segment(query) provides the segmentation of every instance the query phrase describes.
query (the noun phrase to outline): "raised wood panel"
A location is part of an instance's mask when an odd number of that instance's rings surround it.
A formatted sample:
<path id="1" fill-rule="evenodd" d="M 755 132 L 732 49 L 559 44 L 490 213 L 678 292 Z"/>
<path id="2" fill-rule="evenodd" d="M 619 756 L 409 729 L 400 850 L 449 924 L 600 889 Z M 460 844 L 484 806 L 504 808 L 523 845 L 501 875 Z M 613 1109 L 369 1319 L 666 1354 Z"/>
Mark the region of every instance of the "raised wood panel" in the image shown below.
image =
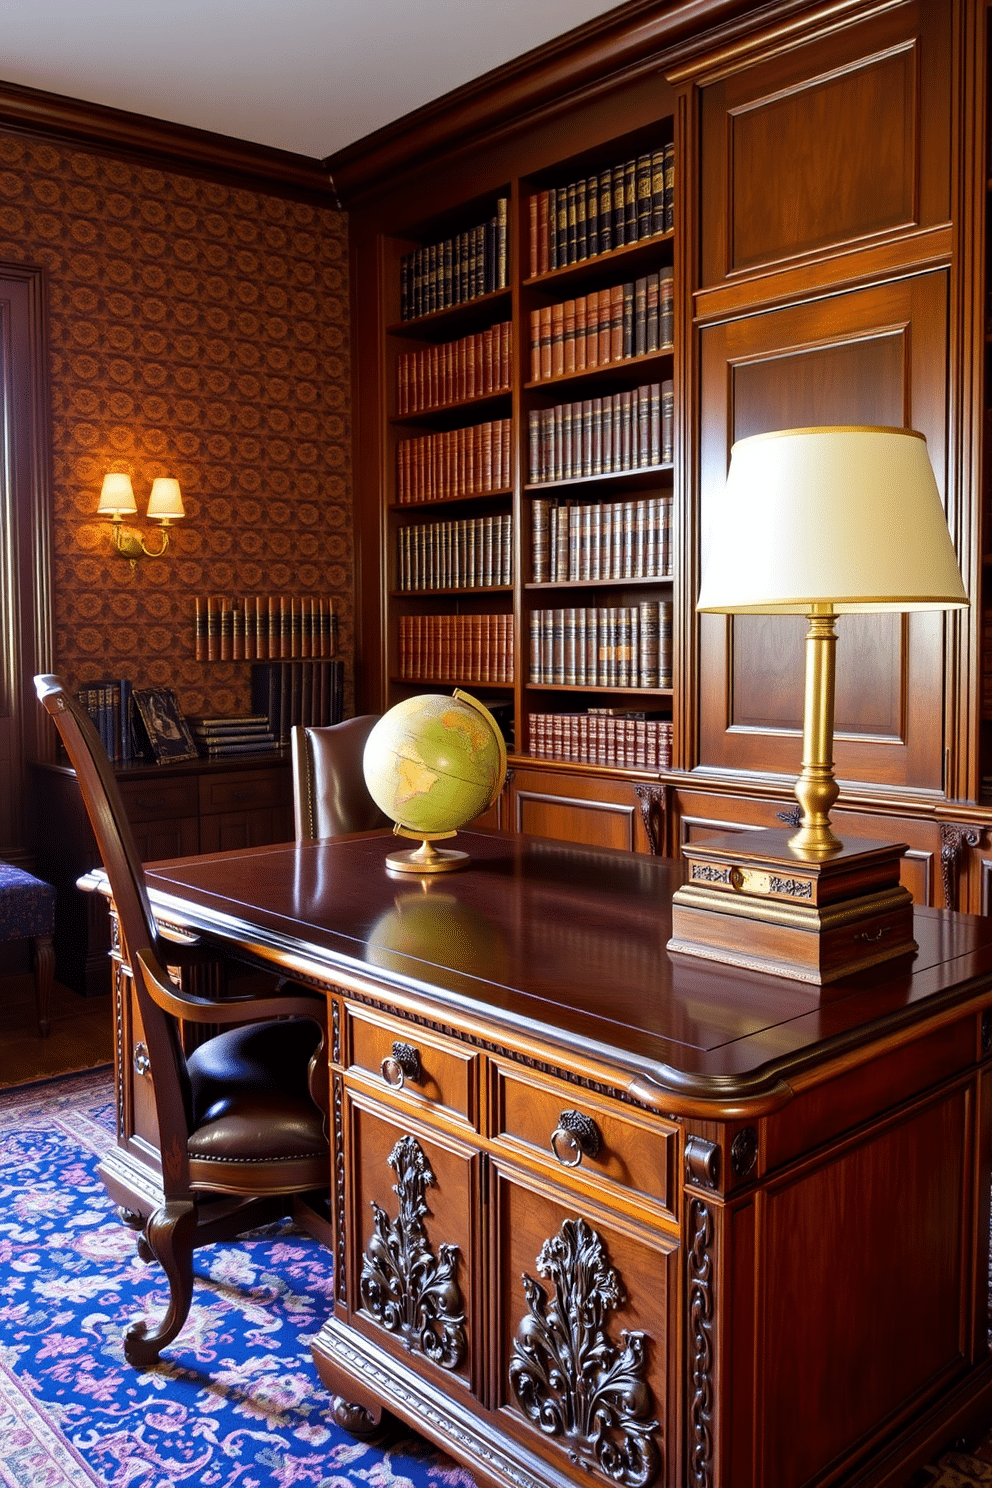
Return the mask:
<path id="1" fill-rule="evenodd" d="M 526 1442 L 550 1461 L 549 1481 L 561 1483 L 577 1448 L 590 1447 L 595 1422 L 569 1422 L 549 1405 L 545 1434 L 526 1417 L 512 1391 L 510 1369 L 516 1338 L 526 1339 L 539 1352 L 546 1338 L 552 1352 L 555 1339 L 542 1328 L 541 1312 L 528 1306 L 524 1277 L 530 1277 L 548 1296 L 548 1311 L 565 1296 L 575 1300 L 561 1328 L 579 1363 L 592 1378 L 608 1348 L 622 1349 L 625 1333 L 644 1334 L 642 1384 L 628 1387 L 623 1408 L 654 1429 L 646 1434 L 654 1470 L 628 1479 L 675 1487 L 683 1482 L 678 1455 L 676 1358 L 679 1344 L 672 1328 L 672 1300 L 678 1293 L 679 1240 L 659 1226 L 652 1232 L 599 1210 L 587 1199 L 510 1169 L 498 1158 L 494 1160 L 494 1289 L 496 1366 L 493 1383 L 501 1429 Z M 550 1380 L 545 1391 L 538 1382 L 534 1396 L 553 1402 L 558 1381 Z M 590 1461 L 582 1463 L 592 1481 L 603 1480 Z M 557 1260 L 564 1274 L 559 1285 L 551 1270 Z M 606 1334 L 602 1349 L 596 1349 L 596 1328 Z M 570 1359 L 561 1372 L 567 1379 Z"/>
<path id="2" fill-rule="evenodd" d="M 353 1166 L 348 1232 L 352 1238 L 350 1305 L 361 1326 L 382 1348 L 406 1358 L 413 1352 L 419 1371 L 450 1386 L 479 1390 L 481 1365 L 481 1305 L 472 1282 L 478 1273 L 479 1213 L 478 1156 L 467 1147 L 434 1131 L 429 1133 L 404 1117 L 395 1121 L 369 1107 L 353 1090 L 347 1097 L 347 1127 Z M 419 1258 L 419 1285 L 425 1285 L 431 1267 L 449 1246 L 453 1280 L 437 1298 L 438 1306 L 463 1317 L 464 1351 L 449 1370 L 431 1364 L 421 1348 L 416 1326 L 409 1330 L 387 1327 L 384 1315 L 374 1316 L 360 1294 L 363 1259 L 372 1247 L 383 1258 L 387 1246 L 376 1238 L 375 1204 L 384 1214 L 388 1228 L 396 1227 L 402 1206 L 406 1236 L 397 1263 L 402 1270 L 415 1254 L 409 1227 L 411 1208 L 421 1222 L 431 1259 Z M 409 1186 L 405 1197 L 396 1191 L 408 1183 L 409 1173 L 389 1161 L 403 1138 L 412 1138 L 418 1145 L 431 1175 L 423 1193 L 425 1211 L 419 1214 Z M 400 1284 L 412 1284 L 409 1274 L 404 1271 Z M 425 1325 L 430 1321 L 426 1306 L 420 1321 Z M 403 1308 L 394 1306 L 393 1315 L 398 1316 Z"/>
<path id="3" fill-rule="evenodd" d="M 763 1324 L 757 1340 L 756 1377 L 759 1381 L 757 1455 L 753 1480 L 767 1488 L 791 1488 L 812 1480 L 870 1429 L 870 1423 L 919 1404 L 952 1372 L 963 1368 L 970 1329 L 971 1194 L 962 1182 L 971 1145 L 972 1091 L 958 1088 L 864 1141 L 773 1185 L 759 1198 L 757 1238 L 763 1287 Z M 885 1349 L 886 1367 L 851 1370 L 841 1360 L 879 1358 Z M 782 1434 L 783 1420 L 803 1421 L 803 1430 Z"/>
<path id="4" fill-rule="evenodd" d="M 634 784 L 606 776 L 515 768 L 509 789 L 508 807 L 504 824 L 511 830 L 598 847 L 616 847 L 645 853 L 663 849 L 664 819 L 662 802 L 642 803 Z M 642 814 L 647 808 L 655 841 L 653 846 Z"/>
<path id="5" fill-rule="evenodd" d="M 883 235 L 916 231 L 946 221 L 949 213 L 950 149 L 950 57 L 945 0 L 922 0 L 835 33 L 722 78 L 701 89 L 702 191 L 701 283 L 705 285 L 810 254 L 822 254 Z"/>
<path id="6" fill-rule="evenodd" d="M 705 569 L 707 530 L 715 500 L 722 492 L 734 440 L 768 430 L 822 424 L 864 423 L 914 427 L 925 433 L 939 488 L 945 485 L 945 414 L 947 311 L 947 276 L 936 272 L 704 328 L 700 336 L 702 420 L 701 473 L 701 562 Z M 905 616 L 843 616 L 838 627 L 835 757 L 838 779 L 940 792 L 943 786 L 943 617 L 938 614 Z M 790 617 L 704 617 L 700 617 L 700 764 L 719 768 L 797 774 L 800 765 L 803 692 L 803 620 Z"/>

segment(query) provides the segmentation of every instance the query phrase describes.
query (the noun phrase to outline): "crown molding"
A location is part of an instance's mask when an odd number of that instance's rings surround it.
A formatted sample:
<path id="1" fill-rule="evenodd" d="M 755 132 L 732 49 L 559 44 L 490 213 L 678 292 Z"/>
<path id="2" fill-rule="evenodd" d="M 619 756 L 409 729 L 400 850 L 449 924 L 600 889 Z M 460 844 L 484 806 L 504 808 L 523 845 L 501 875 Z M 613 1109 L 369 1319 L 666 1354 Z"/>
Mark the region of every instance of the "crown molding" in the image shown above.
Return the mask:
<path id="1" fill-rule="evenodd" d="M 134 113 L 0 81 L 0 129 L 131 158 L 143 164 L 199 176 L 267 194 L 307 200 L 326 207 L 340 207 L 326 164 L 318 159 Z"/>
<path id="2" fill-rule="evenodd" d="M 420 169 L 483 138 L 494 140 L 507 131 L 534 124 L 541 115 L 553 113 L 564 102 L 652 66 L 659 66 L 698 48 L 702 34 L 757 14 L 797 9 L 798 0 L 653 0 L 631 1 L 485 74 L 328 156 L 324 162 L 347 209 L 389 179 L 411 169 Z"/>

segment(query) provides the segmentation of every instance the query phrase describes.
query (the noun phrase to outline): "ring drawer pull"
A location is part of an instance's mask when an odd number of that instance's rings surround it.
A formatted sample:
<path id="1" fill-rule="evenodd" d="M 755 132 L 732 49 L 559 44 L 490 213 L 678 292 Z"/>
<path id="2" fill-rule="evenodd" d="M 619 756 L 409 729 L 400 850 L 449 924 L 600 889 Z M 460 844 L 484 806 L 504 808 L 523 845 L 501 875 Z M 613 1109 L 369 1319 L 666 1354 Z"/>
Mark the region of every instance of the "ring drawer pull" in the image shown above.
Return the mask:
<path id="1" fill-rule="evenodd" d="M 575 1110 L 566 1110 L 560 1113 L 557 1127 L 551 1137 L 551 1149 L 560 1164 L 567 1167 L 578 1166 L 584 1156 L 592 1159 L 598 1154 L 601 1143 L 600 1134 L 595 1122 L 589 1117 Z"/>
<path id="2" fill-rule="evenodd" d="M 133 1054 L 133 1061 L 135 1070 L 140 1077 L 150 1075 L 151 1063 L 146 1045 L 142 1042 L 138 1042 L 134 1047 Z"/>
<path id="3" fill-rule="evenodd" d="M 421 1066 L 419 1052 L 415 1047 L 395 1040 L 392 1045 L 392 1054 L 384 1058 L 381 1065 L 381 1074 L 386 1084 L 396 1089 L 402 1089 L 407 1079 L 417 1083 L 421 1076 Z"/>

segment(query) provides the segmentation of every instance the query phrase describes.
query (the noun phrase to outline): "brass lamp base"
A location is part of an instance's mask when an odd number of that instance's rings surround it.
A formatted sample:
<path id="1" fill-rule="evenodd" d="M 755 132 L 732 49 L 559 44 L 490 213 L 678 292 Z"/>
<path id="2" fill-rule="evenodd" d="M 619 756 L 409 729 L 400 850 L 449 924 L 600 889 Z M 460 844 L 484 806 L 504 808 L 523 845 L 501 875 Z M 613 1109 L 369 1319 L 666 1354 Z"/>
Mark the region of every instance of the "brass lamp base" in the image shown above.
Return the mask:
<path id="1" fill-rule="evenodd" d="M 828 856 L 795 847 L 795 833 L 775 829 L 727 834 L 682 848 L 688 867 L 688 882 L 673 895 L 671 951 L 821 985 L 915 951 L 912 897 L 899 882 L 899 863 L 907 845 L 850 839 Z"/>

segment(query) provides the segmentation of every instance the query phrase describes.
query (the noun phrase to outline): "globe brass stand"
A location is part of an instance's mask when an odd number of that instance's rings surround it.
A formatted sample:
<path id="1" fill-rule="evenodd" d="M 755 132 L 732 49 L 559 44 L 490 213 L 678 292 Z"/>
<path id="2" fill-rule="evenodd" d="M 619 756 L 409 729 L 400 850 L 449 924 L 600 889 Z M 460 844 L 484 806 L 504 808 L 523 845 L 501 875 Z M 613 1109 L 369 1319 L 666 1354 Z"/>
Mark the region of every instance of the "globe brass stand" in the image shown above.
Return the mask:
<path id="1" fill-rule="evenodd" d="M 387 868 L 399 872 L 413 874 L 430 874 L 456 870 L 462 867 L 469 859 L 469 853 L 458 849 L 436 849 L 433 844 L 437 841 L 456 837 L 457 831 L 451 831 L 426 834 L 410 831 L 395 824 L 394 834 L 422 842 L 419 848 L 389 854 L 385 859 Z"/>

